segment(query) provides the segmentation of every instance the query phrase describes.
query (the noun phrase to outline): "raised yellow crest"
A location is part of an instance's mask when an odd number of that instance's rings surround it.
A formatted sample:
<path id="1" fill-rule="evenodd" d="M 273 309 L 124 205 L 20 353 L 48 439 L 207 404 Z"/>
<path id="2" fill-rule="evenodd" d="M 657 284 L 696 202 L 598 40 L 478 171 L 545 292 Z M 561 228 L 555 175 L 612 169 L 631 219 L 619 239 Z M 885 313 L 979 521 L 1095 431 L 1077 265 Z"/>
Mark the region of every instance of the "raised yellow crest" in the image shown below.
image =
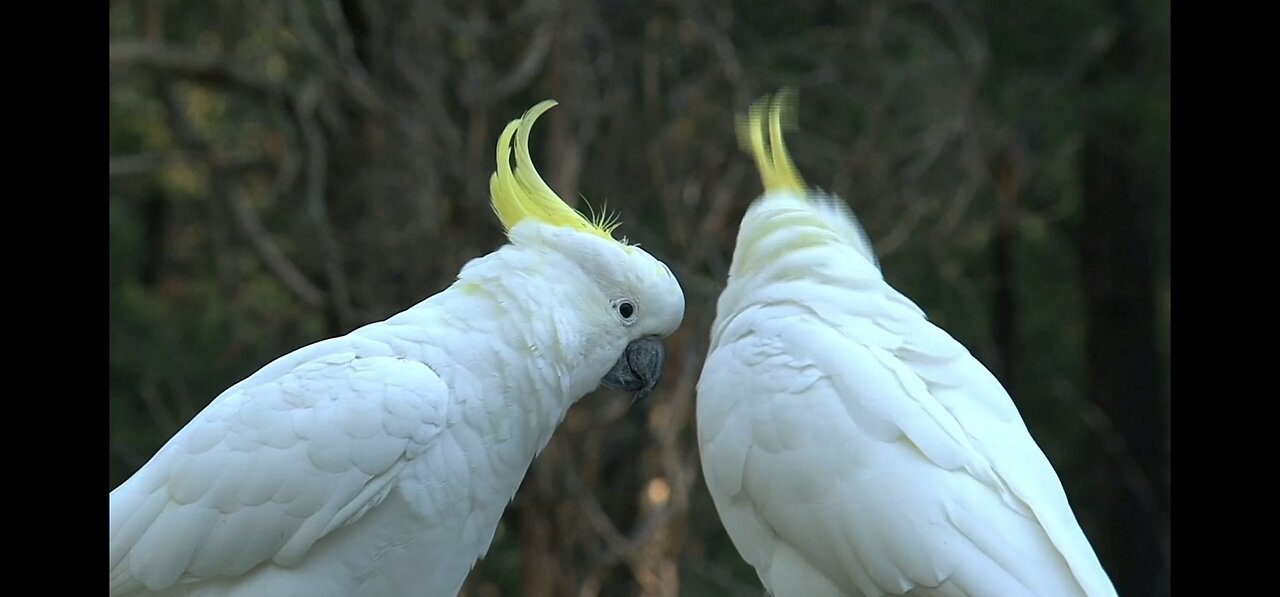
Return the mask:
<path id="1" fill-rule="evenodd" d="M 793 128 L 795 95 L 794 90 L 786 89 L 771 96 L 767 95 L 754 103 L 746 117 L 738 117 L 737 128 L 740 145 L 754 156 L 766 192 L 785 190 L 803 194 L 805 186 L 787 151 L 783 137 L 783 117 L 787 118 L 788 128 Z"/>
<path id="2" fill-rule="evenodd" d="M 620 223 L 613 217 L 608 216 L 603 212 L 590 220 L 564 202 L 544 181 L 533 164 L 529 147 L 529 138 L 532 126 L 538 117 L 557 104 L 555 100 L 545 100 L 530 108 L 521 118 L 511 121 L 500 135 L 497 146 L 497 169 L 490 181 L 492 207 L 507 232 L 527 218 L 554 226 L 567 227 L 613 240 L 612 233 Z M 514 139 L 515 169 L 511 164 L 511 151 Z"/>

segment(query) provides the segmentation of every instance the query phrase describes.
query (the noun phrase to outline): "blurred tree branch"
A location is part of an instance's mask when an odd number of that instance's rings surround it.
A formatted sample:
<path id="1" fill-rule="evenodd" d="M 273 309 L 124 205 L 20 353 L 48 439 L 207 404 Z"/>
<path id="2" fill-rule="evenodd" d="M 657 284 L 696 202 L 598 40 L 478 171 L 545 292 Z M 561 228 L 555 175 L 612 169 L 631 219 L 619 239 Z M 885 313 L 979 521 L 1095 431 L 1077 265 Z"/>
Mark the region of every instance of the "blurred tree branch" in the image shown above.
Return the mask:
<path id="1" fill-rule="evenodd" d="M 1156 240 L 1158 185 L 1143 158 L 1132 150 L 1144 135 L 1138 115 L 1141 97 L 1128 90 L 1128 80 L 1142 77 L 1150 59 L 1146 15 L 1135 0 L 1114 0 L 1109 4 L 1121 28 L 1101 59 L 1086 71 L 1085 84 L 1094 94 L 1085 110 L 1080 165 L 1082 224 L 1079 246 L 1086 315 L 1089 396 L 1106 412 L 1119 436 L 1112 440 L 1124 446 L 1140 474 L 1126 484 L 1142 489 L 1163 478 L 1168 465 L 1162 426 L 1152 423 L 1162 419 L 1160 360 L 1157 344 L 1156 287 L 1157 265 Z M 1112 573 L 1118 591 L 1124 594 L 1146 593 L 1169 574 L 1168 512 L 1155 496 L 1168 494 L 1164 487 L 1160 492 L 1138 491 L 1137 499 L 1121 494 L 1113 495 L 1108 511 L 1108 524 L 1117 529 L 1129 524 L 1130 532 L 1113 535 L 1101 547 L 1128 564 Z M 1133 478 L 1133 467 L 1122 467 L 1117 476 Z"/>
<path id="2" fill-rule="evenodd" d="M 110 177 L 134 176 L 148 174 L 182 161 L 206 161 L 211 157 L 204 153 L 185 151 L 168 151 L 164 152 L 152 152 L 110 157 L 108 172 Z M 229 157 L 224 160 L 223 168 L 236 176 L 252 172 L 267 172 L 273 170 L 273 164 L 265 157 Z"/>
<path id="3" fill-rule="evenodd" d="M 845 198 L 864 222 L 889 279 L 974 352 L 1020 379 L 1050 379 L 1018 388 L 1017 404 L 1053 457 L 1083 522 L 1113 502 L 1158 502 L 1168 489 L 1134 473 L 1138 456 L 1088 395 L 1080 283 L 1066 280 L 1079 264 L 1075 253 L 1055 245 L 1080 215 L 1075 161 L 1081 142 L 1071 105 L 1090 74 L 1123 39 L 1118 15 L 1089 20 L 1059 5 L 1018 7 L 933 0 L 765 4 L 728 0 L 643 4 L 573 0 L 441 0 L 276 0 L 265 3 L 167 3 L 113 3 L 109 56 L 112 96 L 112 326 L 113 482 L 163 441 L 161 433 L 224 387 L 281 352 L 400 310 L 447 285 L 464 263 L 503 242 L 486 202 L 497 133 L 536 101 L 553 97 L 562 103 L 535 131 L 534 158 L 552 186 L 569 200 L 621 212 L 623 234 L 665 260 L 686 289 L 686 324 L 670 339 L 668 372 L 654 397 L 629 410 L 623 397 L 607 392 L 576 404 L 531 469 L 490 554 L 470 576 L 467 595 L 759 595 L 758 581 L 733 550 L 700 479 L 695 423 L 696 381 L 742 214 L 760 188 L 749 157 L 736 146 L 733 116 L 761 94 L 786 85 L 801 88 L 800 127 L 787 138 L 806 181 Z M 1113 460 L 1123 478 L 1098 482 L 1096 468 Z M 173 378 L 202 378 L 180 389 Z"/>
<path id="4" fill-rule="evenodd" d="M 283 87 L 249 73 L 227 62 L 224 58 L 209 52 L 191 49 L 178 45 L 153 41 L 126 40 L 111 42 L 109 46 L 109 63 L 113 69 L 127 69 L 138 68 L 151 71 L 162 75 L 242 92 L 261 100 L 270 102 L 279 101 L 288 106 L 292 106 L 292 99 Z"/>
<path id="5" fill-rule="evenodd" d="M 161 84 L 161 96 L 168 112 L 170 126 L 180 143 L 189 151 L 209 155 L 210 183 L 212 194 L 228 206 L 241 230 L 267 266 L 288 289 L 304 304 L 314 307 L 322 306 L 326 299 L 324 292 L 310 282 L 307 278 L 279 248 L 249 206 L 237 181 L 216 156 L 211 153 L 207 142 L 202 138 L 189 121 L 172 84 L 166 82 Z"/>

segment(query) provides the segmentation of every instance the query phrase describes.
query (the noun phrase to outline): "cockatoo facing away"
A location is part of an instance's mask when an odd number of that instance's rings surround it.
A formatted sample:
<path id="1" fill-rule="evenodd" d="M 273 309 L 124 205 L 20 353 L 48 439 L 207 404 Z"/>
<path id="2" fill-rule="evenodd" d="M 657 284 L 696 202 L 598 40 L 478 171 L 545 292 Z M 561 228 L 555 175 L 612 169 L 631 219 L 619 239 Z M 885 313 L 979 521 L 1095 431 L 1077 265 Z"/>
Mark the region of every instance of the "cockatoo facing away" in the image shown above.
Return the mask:
<path id="1" fill-rule="evenodd" d="M 507 126 L 498 143 L 498 168 L 491 180 L 492 204 L 511 242 L 467 264 L 450 287 L 396 316 L 286 354 L 222 393 L 132 477 L 110 493 L 110 591 L 113 596 L 148 590 L 177 595 L 307 596 L 455 595 L 475 561 L 486 552 L 500 517 L 533 460 L 575 400 L 603 384 L 645 394 L 657 383 L 663 367 L 662 339 L 683 321 L 684 294 L 668 268 L 643 250 L 612 239 L 612 222 L 590 221 L 564 203 L 541 179 L 530 160 L 530 126 L 555 103 L 547 100 Z M 516 167 L 509 164 L 513 139 Z"/>
<path id="2" fill-rule="evenodd" d="M 885 282 L 865 232 L 841 199 L 806 189 L 786 153 L 780 124 L 785 101 L 758 102 L 742 126 L 767 190 L 749 209 L 741 224 L 727 285 L 719 300 L 707 358 L 697 388 L 697 427 L 705 480 L 730 538 L 774 597 L 933 595 L 991 597 L 1115 596 L 1111 583 L 1074 516 L 1056 473 L 1029 433 L 1004 387 L 959 342 L 928 321 L 920 308 Z"/>

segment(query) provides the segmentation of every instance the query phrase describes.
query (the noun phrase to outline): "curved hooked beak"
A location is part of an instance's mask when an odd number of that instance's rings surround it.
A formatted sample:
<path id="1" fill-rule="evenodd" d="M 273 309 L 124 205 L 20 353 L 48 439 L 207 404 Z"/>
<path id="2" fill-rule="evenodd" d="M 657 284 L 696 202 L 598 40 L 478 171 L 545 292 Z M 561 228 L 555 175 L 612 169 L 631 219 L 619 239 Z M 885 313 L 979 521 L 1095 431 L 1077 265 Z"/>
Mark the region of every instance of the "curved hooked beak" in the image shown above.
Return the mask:
<path id="1" fill-rule="evenodd" d="M 632 402 L 638 401 L 650 394 L 660 380 L 665 362 L 665 350 L 661 340 L 653 337 L 644 337 L 632 341 L 612 368 L 601 380 L 602 384 L 611 388 L 636 392 Z"/>

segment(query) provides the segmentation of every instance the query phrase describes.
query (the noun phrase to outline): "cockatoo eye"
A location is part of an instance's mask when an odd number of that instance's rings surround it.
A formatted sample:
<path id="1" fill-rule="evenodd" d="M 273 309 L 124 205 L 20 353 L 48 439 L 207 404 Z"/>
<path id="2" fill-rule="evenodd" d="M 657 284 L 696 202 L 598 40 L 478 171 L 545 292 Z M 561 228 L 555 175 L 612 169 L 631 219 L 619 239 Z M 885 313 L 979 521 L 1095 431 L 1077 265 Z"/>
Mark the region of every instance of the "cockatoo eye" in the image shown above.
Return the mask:
<path id="1" fill-rule="evenodd" d="M 620 299 L 614 301 L 613 305 L 615 310 L 624 323 L 629 324 L 634 322 L 637 310 L 634 302 L 628 299 Z"/>

